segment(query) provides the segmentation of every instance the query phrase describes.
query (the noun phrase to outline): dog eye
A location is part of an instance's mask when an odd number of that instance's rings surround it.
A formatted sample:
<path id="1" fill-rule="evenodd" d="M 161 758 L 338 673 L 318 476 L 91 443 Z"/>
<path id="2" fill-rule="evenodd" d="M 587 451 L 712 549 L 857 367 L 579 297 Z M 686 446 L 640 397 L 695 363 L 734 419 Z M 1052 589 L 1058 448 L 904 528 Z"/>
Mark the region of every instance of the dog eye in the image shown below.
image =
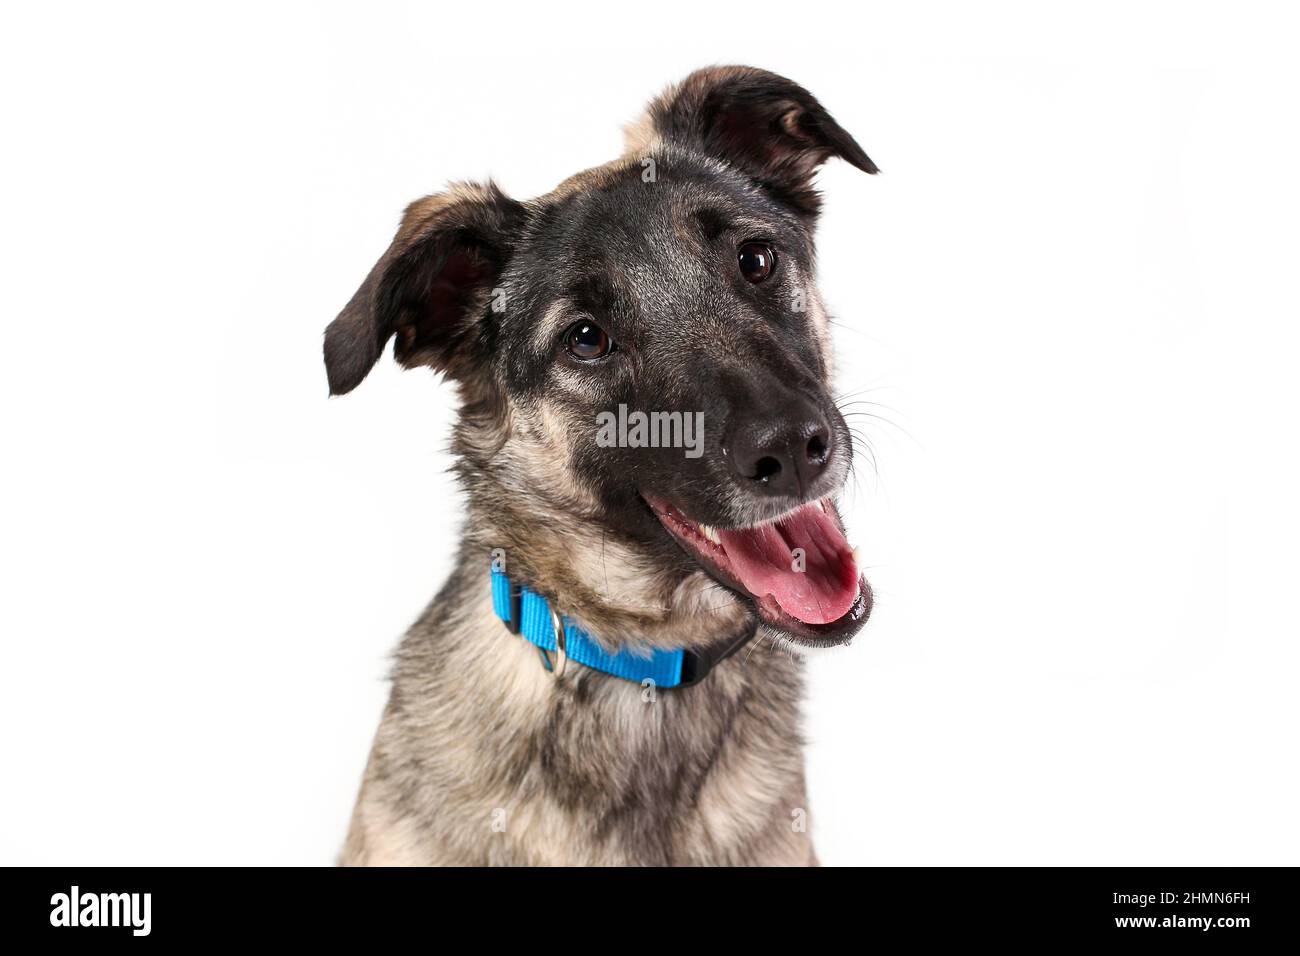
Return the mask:
<path id="1" fill-rule="evenodd" d="M 611 351 L 612 343 L 608 335 L 597 325 L 589 321 L 577 322 L 567 330 L 564 339 L 566 350 L 577 359 L 589 361 L 603 357 Z"/>
<path id="2" fill-rule="evenodd" d="M 774 251 L 766 244 L 755 242 L 747 242 L 739 247 L 738 254 L 738 261 L 740 270 L 745 279 L 752 283 L 758 283 L 768 278 L 775 269 L 776 261 Z"/>

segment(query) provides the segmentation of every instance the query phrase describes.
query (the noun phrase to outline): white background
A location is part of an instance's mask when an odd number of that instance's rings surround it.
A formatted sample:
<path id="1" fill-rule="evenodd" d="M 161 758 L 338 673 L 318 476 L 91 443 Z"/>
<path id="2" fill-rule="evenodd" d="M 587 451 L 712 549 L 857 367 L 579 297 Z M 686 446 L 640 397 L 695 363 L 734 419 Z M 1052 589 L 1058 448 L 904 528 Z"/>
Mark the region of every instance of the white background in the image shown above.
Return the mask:
<path id="1" fill-rule="evenodd" d="M 460 515 L 445 456 L 452 392 L 426 371 L 402 372 L 386 359 L 354 395 L 327 401 L 319 337 L 389 240 L 403 204 L 455 178 L 491 177 L 522 198 L 619 152 L 619 126 L 667 83 L 704 64 L 741 61 L 787 74 L 815 93 L 885 170 L 875 179 L 833 162 L 821 177 L 828 203 L 820 235 L 822 289 L 839 321 L 840 393 L 856 393 L 879 468 L 862 459 L 845 507 L 879 597 L 871 624 L 851 648 L 812 662 L 808 724 L 812 823 L 824 863 L 1297 864 L 1295 416 L 1297 212 L 1296 23 L 1277 6 L 1171 4 L 949 5 L 653 3 L 403 4 L 24 5 L 0 30 L 2 96 L 3 516 L 0 688 L 0 863 L 329 863 L 338 849 L 385 694 L 387 655 L 448 572 Z"/>

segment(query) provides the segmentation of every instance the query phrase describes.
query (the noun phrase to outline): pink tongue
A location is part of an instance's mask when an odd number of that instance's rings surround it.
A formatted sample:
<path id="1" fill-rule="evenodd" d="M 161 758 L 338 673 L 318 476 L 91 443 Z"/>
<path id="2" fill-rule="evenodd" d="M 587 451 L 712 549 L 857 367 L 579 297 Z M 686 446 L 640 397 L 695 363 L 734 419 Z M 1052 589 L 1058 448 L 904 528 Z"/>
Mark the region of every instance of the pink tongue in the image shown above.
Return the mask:
<path id="1" fill-rule="evenodd" d="M 851 608 L 859 592 L 858 573 L 851 549 L 832 517 L 813 502 L 777 524 L 740 531 L 717 530 L 729 560 L 741 584 L 758 599 L 770 594 L 785 613 L 807 624 L 823 624 L 838 620 Z M 802 549 L 802 561 L 795 549 Z"/>

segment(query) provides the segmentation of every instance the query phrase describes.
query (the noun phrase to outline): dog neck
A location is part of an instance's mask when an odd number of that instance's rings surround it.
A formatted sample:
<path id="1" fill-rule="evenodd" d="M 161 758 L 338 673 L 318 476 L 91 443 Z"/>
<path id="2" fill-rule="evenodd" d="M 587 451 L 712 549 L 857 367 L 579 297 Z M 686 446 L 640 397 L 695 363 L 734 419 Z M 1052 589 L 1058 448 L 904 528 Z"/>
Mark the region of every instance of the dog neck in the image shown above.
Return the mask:
<path id="1" fill-rule="evenodd" d="M 728 639 L 756 625 L 751 608 L 699 570 L 664 569 L 599 522 L 570 512 L 558 521 L 549 505 L 522 498 L 501 506 L 496 498 L 490 507 L 471 499 L 464 562 L 482 569 L 482 586 L 487 589 L 489 568 L 543 596 L 558 613 L 573 621 L 612 651 L 693 648 L 703 648 Z"/>

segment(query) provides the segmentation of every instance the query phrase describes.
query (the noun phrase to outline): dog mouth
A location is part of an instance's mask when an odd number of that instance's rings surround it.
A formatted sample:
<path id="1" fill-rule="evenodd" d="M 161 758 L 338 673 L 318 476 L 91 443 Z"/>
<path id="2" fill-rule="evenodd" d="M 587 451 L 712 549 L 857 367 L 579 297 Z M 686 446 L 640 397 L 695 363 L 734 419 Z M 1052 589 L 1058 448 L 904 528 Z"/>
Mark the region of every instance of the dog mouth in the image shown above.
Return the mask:
<path id="1" fill-rule="evenodd" d="M 718 582 L 750 599 L 762 620 L 798 642 L 811 645 L 846 643 L 866 621 L 872 606 L 872 593 L 846 537 L 834 503 L 828 498 L 807 503 L 776 520 L 753 526 L 729 529 L 714 528 L 692 520 L 679 508 L 646 494 L 642 496 L 668 533 Z"/>

